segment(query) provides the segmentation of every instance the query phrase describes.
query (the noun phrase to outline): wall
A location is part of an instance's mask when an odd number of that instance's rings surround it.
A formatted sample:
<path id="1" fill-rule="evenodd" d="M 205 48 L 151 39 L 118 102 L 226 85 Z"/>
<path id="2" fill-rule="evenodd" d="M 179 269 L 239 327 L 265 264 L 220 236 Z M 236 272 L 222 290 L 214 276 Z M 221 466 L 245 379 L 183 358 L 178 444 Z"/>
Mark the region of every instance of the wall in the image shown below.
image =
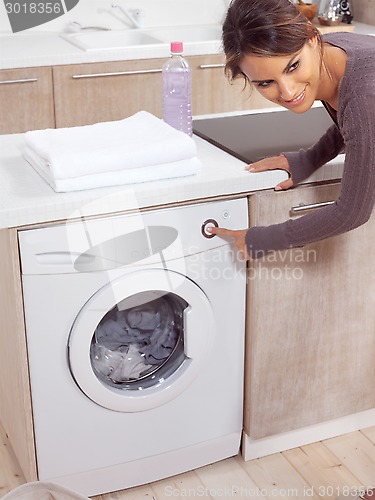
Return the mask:
<path id="1" fill-rule="evenodd" d="M 368 24 L 375 25 L 375 0 L 351 0 L 351 4 L 355 21 L 362 22 Z"/>
<path id="2" fill-rule="evenodd" d="M 221 22 L 228 4 L 228 0 L 115 0 L 120 5 L 127 8 L 140 8 L 144 10 L 145 16 L 145 27 L 191 24 L 209 24 Z M 111 8 L 112 0 L 80 0 L 77 6 L 65 15 L 47 23 L 23 32 L 40 31 L 60 32 L 64 31 L 68 22 L 77 21 L 85 26 L 89 25 L 102 26 L 114 29 L 121 29 L 125 27 L 121 13 L 116 9 Z M 4 2 L 0 0 L 0 33 L 12 33 L 5 7 Z M 26 0 L 20 0 L 21 4 Z"/>

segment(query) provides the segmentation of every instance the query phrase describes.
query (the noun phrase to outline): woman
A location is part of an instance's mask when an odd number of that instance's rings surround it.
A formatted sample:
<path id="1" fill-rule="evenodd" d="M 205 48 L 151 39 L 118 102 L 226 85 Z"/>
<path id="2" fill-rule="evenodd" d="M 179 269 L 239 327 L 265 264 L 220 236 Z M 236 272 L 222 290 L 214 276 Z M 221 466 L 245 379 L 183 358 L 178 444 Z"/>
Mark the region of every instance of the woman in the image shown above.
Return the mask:
<path id="1" fill-rule="evenodd" d="M 212 233 L 225 238 L 233 238 L 240 251 L 248 258 L 258 258 L 273 250 L 281 250 L 300 246 L 346 232 L 363 224 L 370 218 L 375 202 L 375 37 L 350 33 L 331 33 L 321 37 L 318 31 L 296 8 L 289 0 L 233 0 L 229 7 L 223 27 L 223 44 L 226 57 L 226 71 L 231 79 L 244 78 L 246 83 L 252 85 L 267 99 L 296 113 L 302 113 L 308 110 L 316 100 L 322 101 L 333 120 L 333 124 L 315 145 L 307 150 L 286 153 L 259 161 L 247 167 L 250 173 L 276 169 L 287 170 L 290 178 L 276 186 L 277 191 L 295 186 L 341 152 L 345 151 L 345 163 L 339 199 L 333 204 L 295 220 L 269 226 L 233 231 L 222 228 L 213 228 Z"/>

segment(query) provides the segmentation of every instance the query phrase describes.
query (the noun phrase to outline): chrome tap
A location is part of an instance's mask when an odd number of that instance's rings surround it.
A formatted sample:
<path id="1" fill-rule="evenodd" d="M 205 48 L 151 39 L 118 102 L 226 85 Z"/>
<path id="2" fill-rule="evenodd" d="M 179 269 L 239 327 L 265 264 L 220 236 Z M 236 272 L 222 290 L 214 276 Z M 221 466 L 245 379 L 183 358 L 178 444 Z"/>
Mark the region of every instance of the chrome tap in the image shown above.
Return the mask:
<path id="1" fill-rule="evenodd" d="M 126 18 L 130 21 L 132 25 L 131 27 L 134 28 L 139 28 L 137 29 L 143 28 L 143 17 L 142 12 L 141 10 L 136 8 L 132 9 L 127 9 L 119 5 L 115 2 L 112 2 L 111 7 L 119 9 Z"/>

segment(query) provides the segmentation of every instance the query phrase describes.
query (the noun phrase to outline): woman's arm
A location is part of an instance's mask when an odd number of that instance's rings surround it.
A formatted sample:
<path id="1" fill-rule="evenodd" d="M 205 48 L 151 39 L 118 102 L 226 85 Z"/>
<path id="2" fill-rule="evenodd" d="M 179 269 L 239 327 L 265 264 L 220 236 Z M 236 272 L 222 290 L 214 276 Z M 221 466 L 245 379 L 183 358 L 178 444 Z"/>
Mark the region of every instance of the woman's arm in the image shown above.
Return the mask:
<path id="1" fill-rule="evenodd" d="M 298 247 L 349 231 L 365 223 L 370 218 L 375 202 L 375 95 L 357 97 L 347 105 L 343 119 L 343 136 L 345 143 L 345 162 L 342 180 L 340 197 L 335 203 L 295 220 L 289 220 L 285 222 L 264 227 L 252 227 L 244 234 L 243 230 L 237 231 L 230 231 L 220 228 L 213 228 L 212 233 L 225 237 L 234 238 L 239 250 L 248 257 L 259 258 L 271 251 Z"/>
<path id="2" fill-rule="evenodd" d="M 247 170 L 252 173 L 278 169 L 287 171 L 289 175 L 289 179 L 278 184 L 274 190 L 286 190 L 296 185 L 310 176 L 316 170 L 342 152 L 344 145 L 343 139 L 336 125 L 332 125 L 325 133 L 316 144 L 306 150 L 302 149 L 296 152 L 291 152 L 283 153 L 276 157 L 265 158 L 248 166 Z"/>
<path id="3" fill-rule="evenodd" d="M 334 158 L 344 150 L 344 140 L 337 126 L 333 124 L 318 141 L 318 142 L 306 150 L 302 148 L 298 151 L 283 153 L 287 159 L 294 185 L 298 184 L 312 175 L 315 171 L 326 163 Z"/>
<path id="4" fill-rule="evenodd" d="M 349 231 L 365 223 L 371 215 L 375 202 L 375 96 L 363 96 L 351 101 L 346 107 L 342 129 L 345 142 L 345 162 L 342 180 L 340 197 L 335 203 L 295 220 L 289 220 L 283 223 L 264 227 L 254 227 L 247 230 L 246 241 L 248 253 L 252 258 L 258 258 L 273 250 L 279 250 L 301 246 Z M 315 155 L 314 147 L 309 150 L 310 158 Z M 331 152 L 338 151 L 332 147 Z"/>

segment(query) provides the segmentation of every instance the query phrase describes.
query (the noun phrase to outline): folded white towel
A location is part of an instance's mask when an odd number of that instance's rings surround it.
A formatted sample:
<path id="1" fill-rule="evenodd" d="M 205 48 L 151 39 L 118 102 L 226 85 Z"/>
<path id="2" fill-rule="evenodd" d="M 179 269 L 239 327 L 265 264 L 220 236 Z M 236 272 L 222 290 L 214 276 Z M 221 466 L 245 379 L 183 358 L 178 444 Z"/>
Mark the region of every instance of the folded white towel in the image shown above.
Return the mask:
<path id="1" fill-rule="evenodd" d="M 196 156 L 196 148 L 194 140 L 186 134 L 176 130 L 157 117 L 145 111 L 141 111 L 128 118 L 119 121 L 98 123 L 97 124 L 78 127 L 30 131 L 25 134 L 25 139 L 28 150 L 32 150 L 39 157 L 45 169 L 50 171 L 49 176 L 54 180 L 80 177 L 90 175 L 135 169 L 191 159 Z"/>
<path id="2" fill-rule="evenodd" d="M 164 179 L 192 175 L 198 173 L 201 168 L 201 161 L 196 157 L 158 165 L 146 166 L 141 168 L 125 169 L 120 171 L 104 172 L 101 173 L 61 179 L 56 179 L 51 176 L 51 171 L 32 149 L 25 148 L 24 157 L 41 176 L 57 192 L 67 192 L 74 191 L 125 184 L 130 184 Z"/>

